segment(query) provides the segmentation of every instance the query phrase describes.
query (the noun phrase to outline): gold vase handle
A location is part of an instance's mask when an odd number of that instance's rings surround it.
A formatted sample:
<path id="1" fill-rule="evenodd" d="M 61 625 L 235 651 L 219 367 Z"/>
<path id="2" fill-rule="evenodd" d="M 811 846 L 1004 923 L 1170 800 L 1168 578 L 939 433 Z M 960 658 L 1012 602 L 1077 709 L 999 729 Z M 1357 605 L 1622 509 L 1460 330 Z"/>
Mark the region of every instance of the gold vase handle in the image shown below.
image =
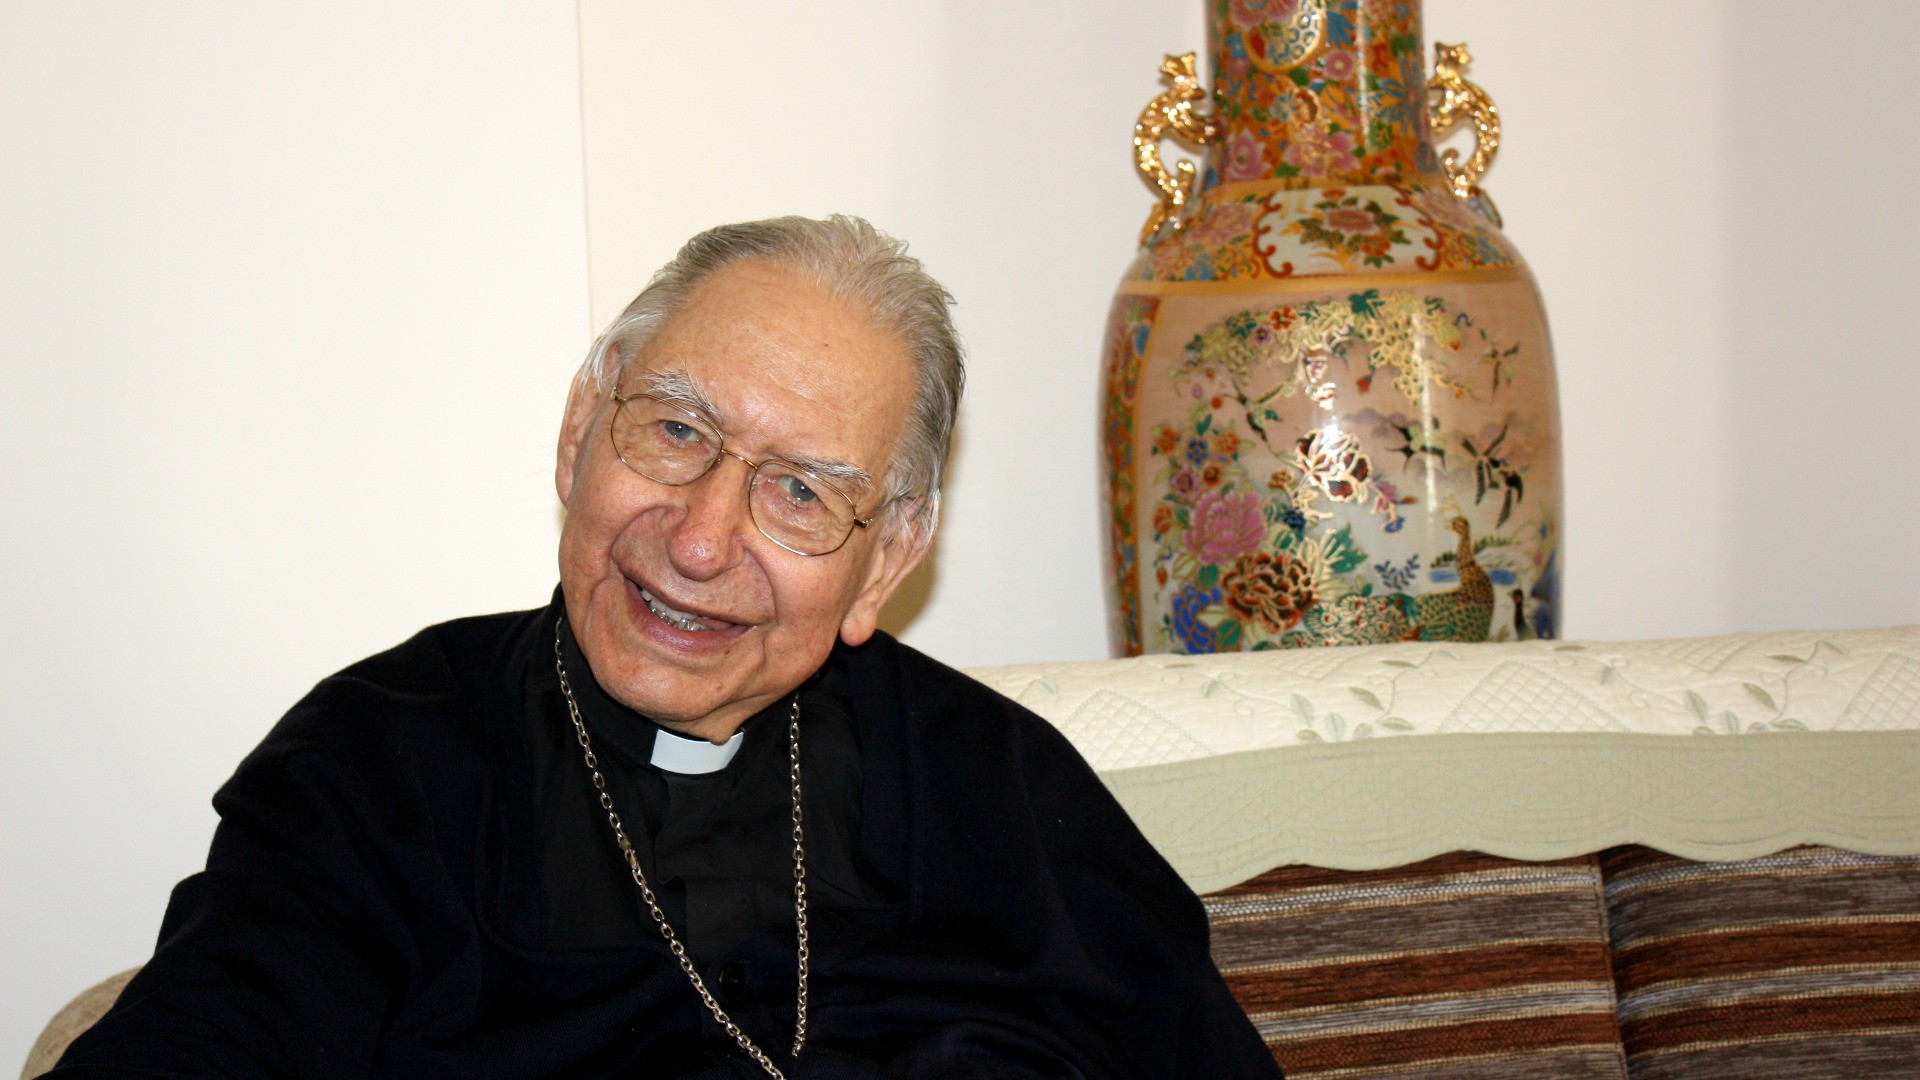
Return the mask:
<path id="1" fill-rule="evenodd" d="M 1173 170 L 1169 170 L 1159 154 L 1160 141 L 1170 135 L 1199 151 L 1218 134 L 1214 120 L 1199 113 L 1194 104 L 1206 97 L 1195 70 L 1195 54 L 1191 52 L 1178 56 L 1168 54 L 1159 70 L 1169 87 L 1153 99 L 1141 113 L 1134 129 L 1133 140 L 1137 170 L 1159 195 L 1141 232 L 1139 242 L 1143 245 L 1171 219 L 1178 227 L 1179 213 L 1193 193 L 1195 170 L 1189 161 L 1177 161 Z"/>
<path id="2" fill-rule="evenodd" d="M 1498 226 L 1499 214 L 1479 183 L 1490 167 L 1500 145 L 1500 126 L 1498 110 L 1490 96 L 1480 86 L 1464 78 L 1464 70 L 1472 60 L 1466 44 L 1448 45 L 1436 42 L 1434 72 L 1427 85 L 1433 137 L 1437 141 L 1463 124 L 1471 124 L 1475 136 L 1473 151 L 1463 164 L 1457 150 L 1448 148 L 1442 156 L 1442 166 L 1450 179 L 1454 192 L 1462 199 L 1481 201 Z"/>

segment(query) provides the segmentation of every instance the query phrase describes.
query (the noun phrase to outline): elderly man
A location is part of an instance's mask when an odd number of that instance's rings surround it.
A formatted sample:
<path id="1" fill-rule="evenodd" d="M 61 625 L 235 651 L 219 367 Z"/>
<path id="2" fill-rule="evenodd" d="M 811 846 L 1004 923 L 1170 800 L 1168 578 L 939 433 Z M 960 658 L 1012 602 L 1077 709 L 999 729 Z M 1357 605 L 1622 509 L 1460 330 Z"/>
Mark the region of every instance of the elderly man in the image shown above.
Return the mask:
<path id="1" fill-rule="evenodd" d="M 565 508 L 558 593 L 545 609 L 445 623 L 323 682 L 279 724 L 215 798 L 221 817 L 206 867 L 174 892 L 154 957 L 102 1022 L 74 1044 L 53 1076 L 1210 1078 L 1279 1076 L 1271 1058 L 1211 964 L 1201 909 L 1060 736 L 1016 705 L 875 631 L 881 607 L 930 544 L 962 370 L 945 294 L 898 245 L 859 220 L 786 218 L 714 229 L 689 241 L 594 347 L 574 386 L 560 435 L 556 483 Z"/>

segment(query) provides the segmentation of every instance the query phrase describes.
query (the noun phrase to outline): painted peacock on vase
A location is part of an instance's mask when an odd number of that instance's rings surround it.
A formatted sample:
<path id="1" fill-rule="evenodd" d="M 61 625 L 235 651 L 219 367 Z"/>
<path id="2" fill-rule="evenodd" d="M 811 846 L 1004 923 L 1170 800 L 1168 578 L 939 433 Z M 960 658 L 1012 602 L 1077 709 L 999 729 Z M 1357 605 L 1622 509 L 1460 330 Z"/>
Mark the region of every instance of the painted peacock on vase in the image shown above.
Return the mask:
<path id="1" fill-rule="evenodd" d="M 1489 638 L 1495 602 L 1494 584 L 1476 558 L 1470 524 L 1457 516 L 1449 525 L 1458 538 L 1454 555 L 1460 583 L 1452 590 L 1415 596 L 1399 592 L 1369 595 L 1348 595 L 1330 605 L 1318 605 L 1306 612 L 1301 620 L 1306 632 L 1287 636 L 1282 645 L 1335 644 L 1382 644 L 1410 640 L 1485 641 Z"/>

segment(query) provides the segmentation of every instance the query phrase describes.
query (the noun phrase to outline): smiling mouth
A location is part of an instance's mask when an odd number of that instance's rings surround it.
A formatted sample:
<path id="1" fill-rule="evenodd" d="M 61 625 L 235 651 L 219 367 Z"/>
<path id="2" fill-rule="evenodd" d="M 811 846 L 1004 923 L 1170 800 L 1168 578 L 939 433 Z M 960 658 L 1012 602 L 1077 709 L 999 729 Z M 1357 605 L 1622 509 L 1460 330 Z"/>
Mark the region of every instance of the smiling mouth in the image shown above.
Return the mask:
<path id="1" fill-rule="evenodd" d="M 664 621 L 678 629 L 689 632 L 697 632 L 706 631 L 710 629 L 698 616 L 678 610 L 664 603 L 648 589 L 641 587 L 639 592 L 651 611 Z"/>

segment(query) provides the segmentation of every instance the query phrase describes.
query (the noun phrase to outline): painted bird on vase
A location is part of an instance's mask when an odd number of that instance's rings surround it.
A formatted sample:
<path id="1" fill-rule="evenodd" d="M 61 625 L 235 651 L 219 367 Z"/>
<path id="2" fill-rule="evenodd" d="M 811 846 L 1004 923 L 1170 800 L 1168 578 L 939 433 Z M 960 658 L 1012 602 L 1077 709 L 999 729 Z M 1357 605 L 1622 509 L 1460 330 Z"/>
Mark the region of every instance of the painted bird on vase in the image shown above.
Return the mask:
<path id="1" fill-rule="evenodd" d="M 1449 523 L 1458 538 L 1455 555 L 1460 582 L 1453 590 L 1414 596 L 1399 592 L 1368 595 L 1348 595 L 1328 605 L 1315 605 L 1303 617 L 1304 628 L 1313 639 L 1330 644 L 1386 644 L 1405 640 L 1485 642 L 1490 634 L 1495 596 L 1492 581 L 1475 556 L 1471 527 L 1464 518 L 1455 517 Z"/>

